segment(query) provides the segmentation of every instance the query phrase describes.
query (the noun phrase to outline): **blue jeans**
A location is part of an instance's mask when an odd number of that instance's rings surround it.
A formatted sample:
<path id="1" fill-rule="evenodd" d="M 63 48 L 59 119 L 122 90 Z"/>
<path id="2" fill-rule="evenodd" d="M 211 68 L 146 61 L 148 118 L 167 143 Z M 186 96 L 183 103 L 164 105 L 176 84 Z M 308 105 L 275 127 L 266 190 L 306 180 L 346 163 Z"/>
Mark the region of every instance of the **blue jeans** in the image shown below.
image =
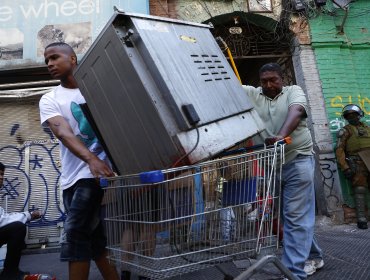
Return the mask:
<path id="1" fill-rule="evenodd" d="M 283 264 L 294 274 L 300 279 L 306 279 L 307 276 L 303 269 L 306 260 L 310 258 L 322 258 L 322 252 L 318 245 L 314 236 L 315 214 L 315 203 L 314 180 L 315 161 L 313 156 L 298 155 L 295 159 L 282 166 L 282 208 L 284 231 L 284 246 L 282 260 Z"/>
<path id="2" fill-rule="evenodd" d="M 81 179 L 72 186 L 63 191 L 63 200 L 67 216 L 64 225 L 64 230 L 61 242 L 61 253 L 60 257 L 61 261 L 88 261 L 97 259 L 104 253 L 106 242 L 103 226 L 100 217 L 101 203 L 103 195 L 103 191 L 94 178 L 90 179 Z"/>

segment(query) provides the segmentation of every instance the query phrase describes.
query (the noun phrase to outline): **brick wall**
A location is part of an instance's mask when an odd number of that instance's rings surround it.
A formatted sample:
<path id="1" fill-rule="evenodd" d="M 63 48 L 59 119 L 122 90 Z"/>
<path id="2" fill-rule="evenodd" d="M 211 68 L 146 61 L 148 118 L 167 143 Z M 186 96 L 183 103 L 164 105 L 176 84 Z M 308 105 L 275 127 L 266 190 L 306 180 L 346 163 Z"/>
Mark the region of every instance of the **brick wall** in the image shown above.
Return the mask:
<path id="1" fill-rule="evenodd" d="M 173 18 L 177 18 L 178 16 L 176 12 L 176 0 L 150 0 L 149 3 L 150 14 L 153 15 L 157 16 Z"/>
<path id="2" fill-rule="evenodd" d="M 316 17 L 310 20 L 311 38 L 318 69 L 322 86 L 324 102 L 327 116 L 329 124 L 330 134 L 335 145 L 336 139 L 336 132 L 345 125 L 344 121 L 341 117 L 341 111 L 344 106 L 349 103 L 355 103 L 361 106 L 365 113 L 364 121 L 370 124 L 370 94 L 369 90 L 370 72 L 370 25 L 369 16 L 370 2 L 365 0 L 359 0 L 350 4 L 349 12 L 346 19 L 343 11 L 328 4 L 325 8 L 328 12 L 322 13 Z M 354 208 L 354 203 L 350 187 L 340 173 L 342 191 L 344 203 Z M 340 30 L 342 25 L 344 30 Z"/>

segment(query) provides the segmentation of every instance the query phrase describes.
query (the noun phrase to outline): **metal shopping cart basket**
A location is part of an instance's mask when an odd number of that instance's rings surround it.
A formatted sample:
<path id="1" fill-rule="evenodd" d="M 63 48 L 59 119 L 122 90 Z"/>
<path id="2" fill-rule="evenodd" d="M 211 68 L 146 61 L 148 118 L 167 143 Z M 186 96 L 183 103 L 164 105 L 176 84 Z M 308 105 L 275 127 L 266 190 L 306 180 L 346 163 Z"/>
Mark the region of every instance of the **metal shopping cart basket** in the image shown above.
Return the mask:
<path id="1" fill-rule="evenodd" d="M 154 279 L 164 279 L 202 269 L 224 262 L 240 259 L 250 258 L 262 253 L 267 254 L 279 246 L 279 231 L 274 229 L 279 228 L 280 190 L 281 167 L 284 157 L 284 145 L 273 145 L 275 146 L 237 155 L 228 155 L 221 158 L 189 166 L 111 178 L 105 190 L 106 210 L 105 220 L 108 243 L 109 259 L 124 269 Z"/>

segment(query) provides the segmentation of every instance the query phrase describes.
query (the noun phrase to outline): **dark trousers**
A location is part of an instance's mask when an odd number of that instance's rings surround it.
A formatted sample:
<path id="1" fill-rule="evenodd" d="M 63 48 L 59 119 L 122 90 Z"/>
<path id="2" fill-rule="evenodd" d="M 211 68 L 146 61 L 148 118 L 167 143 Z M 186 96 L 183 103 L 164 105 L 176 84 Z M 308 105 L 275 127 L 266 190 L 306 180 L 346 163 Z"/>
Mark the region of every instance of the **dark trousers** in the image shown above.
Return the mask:
<path id="1" fill-rule="evenodd" d="M 25 244 L 24 240 L 26 235 L 26 226 L 21 222 L 14 222 L 12 223 L 0 228 L 0 247 L 5 244 L 7 244 L 7 251 L 6 258 L 4 264 L 4 273 L 10 273 L 18 271 L 21 255 L 21 251 L 25 248 Z"/>

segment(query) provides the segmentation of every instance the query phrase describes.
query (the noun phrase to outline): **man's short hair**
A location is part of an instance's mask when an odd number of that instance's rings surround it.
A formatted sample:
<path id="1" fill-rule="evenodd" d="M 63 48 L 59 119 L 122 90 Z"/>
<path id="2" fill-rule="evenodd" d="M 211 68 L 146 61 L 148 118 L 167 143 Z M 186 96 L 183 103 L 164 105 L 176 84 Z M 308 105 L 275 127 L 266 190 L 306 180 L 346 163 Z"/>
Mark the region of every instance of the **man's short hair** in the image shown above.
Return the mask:
<path id="1" fill-rule="evenodd" d="M 4 164 L 0 162 L 0 171 L 4 171 L 5 169 L 5 165 Z"/>
<path id="2" fill-rule="evenodd" d="M 64 42 L 54 42 L 49 44 L 44 48 L 46 49 L 51 47 L 60 46 L 68 48 L 71 52 L 74 52 L 73 48 L 68 44 Z"/>
<path id="3" fill-rule="evenodd" d="M 281 78 L 283 75 L 281 67 L 278 63 L 267 63 L 260 68 L 259 73 L 260 74 L 264 73 L 265 72 L 274 72 L 278 73 L 278 74 Z"/>
<path id="4" fill-rule="evenodd" d="M 54 42 L 49 44 L 45 47 L 45 50 L 51 47 L 64 47 L 72 54 L 76 57 L 77 60 L 77 56 L 75 52 L 72 47 L 68 44 L 64 42 Z"/>

